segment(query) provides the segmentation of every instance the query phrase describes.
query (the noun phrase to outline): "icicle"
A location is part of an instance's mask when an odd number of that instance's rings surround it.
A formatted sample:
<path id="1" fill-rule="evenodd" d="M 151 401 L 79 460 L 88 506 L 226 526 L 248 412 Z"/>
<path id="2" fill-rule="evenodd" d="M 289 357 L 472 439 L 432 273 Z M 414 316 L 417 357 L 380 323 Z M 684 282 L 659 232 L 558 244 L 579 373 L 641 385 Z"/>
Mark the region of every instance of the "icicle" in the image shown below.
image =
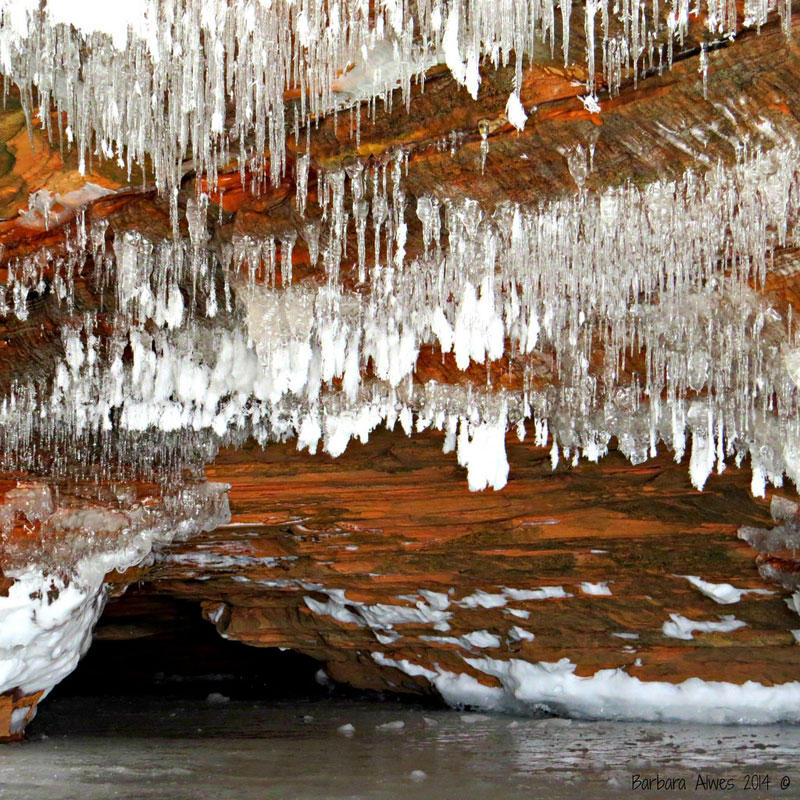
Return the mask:
<path id="1" fill-rule="evenodd" d="M 698 71 L 702 77 L 703 93 L 704 99 L 708 99 L 708 77 L 709 59 L 705 42 L 701 43 L 701 51 L 699 61 Z"/>
<path id="2" fill-rule="evenodd" d="M 298 157 L 296 163 L 296 205 L 298 212 L 301 216 L 305 215 L 308 181 L 310 157 L 305 154 Z"/>
<path id="3" fill-rule="evenodd" d="M 490 130 L 490 124 L 488 120 L 481 120 L 478 125 L 478 128 L 481 139 L 480 149 L 481 165 L 481 174 L 484 174 L 486 162 L 489 152 L 489 146 L 488 137 Z"/>
<path id="4" fill-rule="evenodd" d="M 586 87 L 587 92 L 592 96 L 596 95 L 595 86 L 595 16 L 599 7 L 598 0 L 586 0 L 585 13 L 585 29 L 588 73 Z"/>
<path id="5" fill-rule="evenodd" d="M 569 67 L 569 51 L 570 25 L 572 9 L 572 0 L 559 0 L 561 12 L 562 26 L 562 51 L 564 58 L 564 67 Z"/>
<path id="6" fill-rule="evenodd" d="M 292 284 L 292 260 L 293 250 L 296 240 L 296 235 L 290 232 L 284 234 L 281 239 L 281 285 L 284 289 Z"/>

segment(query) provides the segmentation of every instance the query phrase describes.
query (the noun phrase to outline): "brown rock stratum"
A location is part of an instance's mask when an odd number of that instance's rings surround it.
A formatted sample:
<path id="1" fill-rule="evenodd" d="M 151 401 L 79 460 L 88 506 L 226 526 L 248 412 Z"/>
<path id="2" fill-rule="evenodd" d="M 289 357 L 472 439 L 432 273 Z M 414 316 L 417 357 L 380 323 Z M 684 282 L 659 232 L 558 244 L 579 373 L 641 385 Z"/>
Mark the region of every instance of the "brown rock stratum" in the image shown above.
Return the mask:
<path id="1" fill-rule="evenodd" d="M 340 458 L 299 453 L 293 442 L 222 449 L 205 469 L 207 480 L 229 484 L 230 522 L 155 548 L 152 559 L 105 578 L 115 604 L 125 604 L 127 587 L 137 583 L 141 592 L 193 602 L 221 636 L 254 646 L 290 648 L 319 660 L 331 679 L 357 687 L 423 695 L 437 691 L 424 671 L 466 675 L 489 687 L 500 682 L 468 661 L 478 658 L 550 663 L 569 658 L 581 677 L 615 667 L 640 680 L 678 684 L 689 678 L 771 686 L 800 680 L 799 620 L 786 601 L 800 568 L 791 551 L 758 553 L 737 535 L 741 527 L 770 528 L 769 498 L 757 501 L 750 493 L 750 473 L 729 465 L 699 492 L 691 486 L 686 462 L 676 464 L 670 452 L 633 466 L 613 447 L 601 463 L 551 466 L 549 451 L 508 434 L 509 482 L 500 492 L 469 493 L 464 472 L 442 449 L 443 435 L 428 431 L 408 437 L 399 429 L 375 431 L 367 444 L 352 443 Z M 585 185 L 588 190 L 675 177 L 689 167 L 736 160 L 728 135 L 762 136 L 766 121 L 800 133 L 800 57 L 796 36 L 785 41 L 776 20 L 714 51 L 705 95 L 698 71 L 701 22 L 696 19 L 671 71 L 650 70 L 635 88 L 630 81 L 593 116 L 582 105 L 584 72 L 543 57 L 526 69 L 520 95 L 526 107 L 537 106 L 524 133 L 515 132 L 503 115 L 513 70 L 485 70 L 479 99 L 473 102 L 442 67 L 431 69 L 423 91 L 415 87 L 408 112 L 398 104 L 362 125 L 358 145 L 347 117 L 321 120 L 310 142 L 309 208 L 317 190 L 315 173 L 359 158 L 385 159 L 399 146 L 409 154 L 404 187 L 410 199 L 428 193 L 533 203 L 577 193 L 563 151 L 578 144 L 593 149 L 594 168 Z M 107 219 L 114 231 L 137 230 L 155 238 L 171 236 L 168 204 L 153 191 L 131 188 L 123 171 L 99 157 L 82 176 L 70 151 L 60 152 L 34 123 L 30 134 L 13 88 L 0 117 L 0 273 L 7 280 L 11 260 L 41 253 L 43 280 L 56 257 L 68 253 L 72 213 L 37 228 L 21 218 L 31 192 L 44 188 L 63 195 L 89 181 L 117 192 L 88 204 L 86 219 Z M 63 352 L 59 329 L 91 311 L 111 334 L 114 294 L 95 284 L 91 259 L 75 268 L 73 304 L 65 308 L 48 295 L 28 297 L 29 318 L 0 320 L 0 388 L 7 389 L 19 376 L 50 376 Z M 300 230 L 292 169 L 283 184 L 255 196 L 231 167 L 210 194 L 209 239 L 219 248 L 236 234 L 265 237 Z M 412 380 L 503 391 L 521 388 L 523 368 L 535 361 L 535 383 L 544 387 L 559 379 L 549 354 L 536 354 L 523 364 L 507 347 L 503 359 L 459 371 L 452 355 L 423 346 Z M 8 596 L 12 572 L 29 556 L 69 549 L 70 537 L 87 536 L 87 530 L 46 530 L 17 515 L 0 542 L 0 595 Z M 129 504 L 160 508 L 162 487 L 125 476 L 95 481 L 111 493 L 83 492 L 81 482 L 51 482 L 73 508 L 118 510 L 121 491 Z M 799 309 L 796 245 L 775 249 L 775 268 L 760 288 L 778 307 Z M 0 696 L 0 738 L 20 738 L 43 692 L 14 689 Z M 670 615 L 714 623 L 731 613 L 743 626 L 681 639 L 664 635 Z M 699 591 L 685 576 L 748 590 L 737 603 L 725 607 Z M 300 238 L 293 252 L 293 281 L 325 281 Z M 735 95 L 742 100 L 701 148 L 689 131 L 714 126 L 719 105 Z M 48 474 L 4 474 L 3 497 L 22 480 L 48 481 Z M 407 252 L 423 251 L 421 224 L 410 219 Z M 204 180 L 187 166 L 180 207 Z M 352 284 L 355 236 L 350 236 L 344 282 Z M 481 130 L 489 131 L 489 156 L 481 170 Z M 641 354 L 632 354 L 626 370 L 641 373 Z M 301 147 L 290 137 L 287 155 L 292 162 Z M 602 364 L 602 343 L 597 342 L 591 360 Z M 414 675 L 396 666 L 404 662 L 420 669 Z M 797 500 L 793 489 L 779 494 Z"/>

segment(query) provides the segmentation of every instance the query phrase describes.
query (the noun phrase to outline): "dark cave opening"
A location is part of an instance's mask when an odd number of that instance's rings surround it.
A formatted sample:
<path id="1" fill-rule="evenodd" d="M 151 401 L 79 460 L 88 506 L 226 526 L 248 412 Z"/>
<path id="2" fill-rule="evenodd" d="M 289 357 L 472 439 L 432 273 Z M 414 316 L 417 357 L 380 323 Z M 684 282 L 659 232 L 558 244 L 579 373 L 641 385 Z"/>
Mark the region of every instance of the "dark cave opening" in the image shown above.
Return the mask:
<path id="1" fill-rule="evenodd" d="M 56 687 L 44 705 L 58 698 L 104 695 L 203 699 L 213 692 L 235 699 L 311 698 L 328 694 L 329 689 L 315 680 L 321 663 L 294 651 L 254 647 L 225 639 L 202 617 L 197 603 L 152 593 L 145 590 L 130 589 L 123 596 L 109 601 L 95 629 L 92 644 L 74 672 Z"/>
<path id="2" fill-rule="evenodd" d="M 287 713 L 303 719 L 317 706 L 375 704 L 424 710 L 444 707 L 440 698 L 411 697 L 384 692 L 358 690 L 320 678 L 322 663 L 295 651 L 254 647 L 225 639 L 202 617 L 198 603 L 157 594 L 146 588 L 130 588 L 123 596 L 109 601 L 96 627 L 91 646 L 74 671 L 58 685 L 39 706 L 37 715 L 28 728 L 28 738 L 33 741 L 51 737 L 90 737 L 123 734 L 133 737 L 233 736 L 256 737 Z"/>

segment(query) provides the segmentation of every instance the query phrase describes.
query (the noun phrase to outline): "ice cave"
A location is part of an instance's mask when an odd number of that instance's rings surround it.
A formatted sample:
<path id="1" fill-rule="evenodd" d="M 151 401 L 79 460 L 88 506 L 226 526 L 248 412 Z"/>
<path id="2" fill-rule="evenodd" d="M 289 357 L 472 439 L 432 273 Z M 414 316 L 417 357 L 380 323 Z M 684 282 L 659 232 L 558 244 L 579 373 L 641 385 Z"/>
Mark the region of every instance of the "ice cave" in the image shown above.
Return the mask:
<path id="1" fill-rule="evenodd" d="M 0 742 L 0 797 L 446 797 L 466 780 L 476 796 L 619 797 L 632 791 L 706 792 L 800 791 L 800 596 L 800 286 L 800 14 L 789 0 L 239 0 L 0 0 Z M 218 725 L 192 763 L 151 779 L 130 761 L 148 737 L 100 737 L 146 705 L 153 736 L 186 718 L 195 734 L 173 729 L 173 744 Z M 217 784 L 201 786 L 210 763 L 239 735 L 235 758 L 266 758 L 253 742 L 272 748 L 273 792 L 226 761 Z M 300 785 L 281 753 L 293 740 L 325 779 Z M 155 672 L 161 689 L 202 685 L 204 701 L 152 694 Z M 372 747 L 389 784 L 370 789 L 364 759 Z M 250 687 L 241 701 L 213 678 L 233 671 Z M 41 764 L 63 772 L 64 795 L 48 794 Z M 62 731 L 81 779 L 52 748 Z M 482 778 L 478 766 L 493 747 L 497 757 Z M 757 737 L 763 750 L 737 754 Z"/>

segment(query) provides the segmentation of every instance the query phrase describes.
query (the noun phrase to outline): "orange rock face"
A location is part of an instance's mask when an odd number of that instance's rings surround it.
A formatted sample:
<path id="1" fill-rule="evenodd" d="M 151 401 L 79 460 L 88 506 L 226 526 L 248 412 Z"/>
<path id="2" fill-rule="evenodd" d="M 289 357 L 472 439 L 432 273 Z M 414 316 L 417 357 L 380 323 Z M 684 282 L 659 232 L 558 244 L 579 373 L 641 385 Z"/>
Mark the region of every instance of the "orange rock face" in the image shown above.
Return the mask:
<path id="1" fill-rule="evenodd" d="M 24 738 L 26 727 L 35 714 L 37 704 L 44 692 L 40 691 L 29 695 L 13 694 L 0 695 L 0 742 L 17 741 Z"/>
<path id="2" fill-rule="evenodd" d="M 476 666 L 476 659 L 554 663 L 568 658 L 580 677 L 613 667 L 641 680 L 679 684 L 689 678 L 737 683 L 753 680 L 768 686 L 797 680 L 800 652 L 792 633 L 798 618 L 786 605 L 787 588 L 760 575 L 756 550 L 736 536 L 740 526 L 770 527 L 767 501 L 754 501 L 748 490 L 749 476 L 732 468 L 710 479 L 702 494 L 690 486 L 685 464 L 676 464 L 667 453 L 634 468 L 614 451 L 600 463 L 552 469 L 548 451 L 507 437 L 511 476 L 502 492 L 469 493 L 462 470 L 441 449 L 441 436 L 421 433 L 409 438 L 397 431 L 376 433 L 367 445 L 353 445 L 338 459 L 298 453 L 291 443 L 262 449 L 254 445 L 221 452 L 206 477 L 229 484 L 230 522 L 171 545 L 160 545 L 142 565 L 105 576 L 118 613 L 126 606 L 126 588 L 136 582 L 133 603 L 140 593 L 193 602 L 223 637 L 258 647 L 286 647 L 320 660 L 330 678 L 360 688 L 416 694 L 437 693 L 427 673 L 466 674 L 485 687 L 499 687 L 499 681 Z M 11 691 L 0 697 L 4 737 L 20 737 L 40 695 Z M 728 613 L 741 625 L 730 631 L 697 632 L 682 640 L 666 634 L 671 619 L 718 623 Z M 736 604 L 723 606 L 699 591 L 685 576 L 747 590 Z M 18 560 L 36 541 L 36 532 L 17 524 L 5 539 L 5 554 Z M 143 487 L 121 493 L 127 501 L 153 506 Z M 18 491 L 10 480 L 4 484 L 8 498 Z M 783 558 L 783 575 L 797 566 Z"/>
<path id="3" fill-rule="evenodd" d="M 121 607 L 128 589 L 193 603 L 222 636 L 254 646 L 290 648 L 319 660 L 331 678 L 357 687 L 417 694 L 437 692 L 436 676 L 454 676 L 491 689 L 503 683 L 484 663 L 571 664 L 580 678 L 612 668 L 639 680 L 679 684 L 689 678 L 773 686 L 799 678 L 798 618 L 785 600 L 800 584 L 800 567 L 789 548 L 756 550 L 736 535 L 741 527 L 770 528 L 769 501 L 752 499 L 749 476 L 730 465 L 697 492 L 668 452 L 632 467 L 615 448 L 600 464 L 551 465 L 549 451 L 507 436 L 510 480 L 503 490 L 472 493 L 454 455 L 443 454 L 441 434 L 378 431 L 337 459 L 298 453 L 293 442 L 214 450 L 238 436 L 236 410 L 205 438 L 191 438 L 218 410 L 190 408 L 179 424 L 187 437 L 162 453 L 161 474 L 146 472 L 134 431 L 155 449 L 180 427 L 161 428 L 145 413 L 122 433 L 120 399 L 89 444 L 47 429 L 20 446 L 38 474 L 1 476 L 5 506 L 48 480 L 57 502 L 72 512 L 125 515 L 133 507 L 169 517 L 165 496 L 207 460 L 206 479 L 229 484 L 230 521 L 187 526 L 185 540 L 150 544 L 97 582 L 77 638 L 88 634 L 108 591 Z M 778 137 L 800 137 L 800 56 L 773 12 L 760 37 L 745 31 L 733 46 L 717 41 L 708 73 L 705 20 L 693 13 L 671 70 L 641 63 L 641 87 L 627 74 L 616 91 L 603 93 L 602 115 L 586 107 L 586 69 L 545 54 L 527 66 L 517 88 L 512 67 L 482 68 L 480 96 L 473 100 L 443 64 L 412 90 L 408 106 L 386 104 L 362 125 L 361 112 L 318 120 L 314 132 L 287 137 L 287 169 L 275 186 L 233 162 L 220 164 L 216 184 L 187 155 L 173 203 L 153 190 L 152 163 L 141 165 L 142 188 L 111 160 L 96 158 L 81 175 L 75 153 L 48 141 L 38 122 L 29 126 L 14 89 L 0 117 L 0 278 L 6 286 L 8 312 L 0 322 L 0 401 L 27 379 L 46 397 L 54 386 L 83 384 L 80 369 L 107 346 L 118 348 L 117 376 L 156 356 L 150 339 L 134 358 L 137 337 L 178 335 L 184 309 L 197 337 L 225 331 L 256 339 L 242 322 L 249 306 L 235 296 L 246 268 L 231 259 L 232 244 L 271 243 L 249 263 L 254 291 L 276 277 L 276 242 L 280 243 L 280 289 L 333 286 L 366 298 L 368 285 L 356 264 L 359 247 L 380 261 L 381 234 L 398 276 L 409 274 L 413 258 L 444 245 L 429 243 L 417 201 L 476 202 L 487 219 L 505 202 L 533 210 L 567 197 L 583 204 L 592 192 L 614 192 L 738 163 L 741 139 L 769 151 Z M 559 352 L 548 345 L 521 345 L 504 332 L 500 357 L 459 361 L 431 336 L 420 342 L 412 365 L 390 389 L 441 387 L 504 402 L 536 391 L 570 394 Z M 0 548 L 0 599 L 10 597 L 21 565 L 45 563 L 48 577 L 64 573 L 75 547 L 114 548 L 128 528 L 79 525 L 66 529 L 15 512 L 5 519 Z M 168 297 L 181 300 L 177 323 L 132 311 L 151 278 L 116 269 L 116 249 L 129 233 L 141 234 L 143 246 L 188 242 L 213 294 L 226 298 L 207 320 L 195 301 L 197 273 L 176 278 Z M 397 167 L 397 232 L 343 225 L 334 269 L 317 258 L 321 223 L 332 215 L 324 179 L 355 164 L 374 172 L 373 222 L 379 214 L 377 180 Z M 792 352 L 781 315 L 800 308 L 796 237 L 769 234 L 770 271 L 756 289 L 779 313 L 759 316 L 757 332 L 776 353 Z M 613 371 L 635 407 L 645 396 L 641 376 L 672 367 L 651 364 L 632 314 L 630 346 L 616 355 L 603 323 L 592 329 L 580 350 L 600 386 Z M 0 739 L 20 737 L 46 687 L 13 686 L 0 695 Z M 513 130 L 504 109 L 514 88 L 529 115 L 524 131 Z M 355 363 L 366 396 L 381 378 L 375 354 Z M 88 183 L 113 192 L 73 209 L 64 198 Z M 253 400 L 232 383 L 215 400 L 244 408 Z M 61 199 L 42 213 L 28 197 L 42 188 Z M 307 203 L 299 203 L 298 161 L 307 156 Z M 720 604 L 708 585 L 741 591 L 735 602 Z M 347 374 L 340 369 L 323 388 L 340 395 Z M 708 396 L 705 390 L 682 389 L 681 402 Z M 192 227 L 203 192 L 209 214 Z M 584 46 L 584 28 L 573 20 L 573 43 Z M 171 402 L 185 389 L 178 380 L 162 399 Z M 292 388 L 295 417 L 307 398 Z M 113 283 L 122 273 L 131 285 L 124 294 Z M 75 586 L 64 576 L 53 598 Z M 40 402 L 35 411 L 46 421 L 50 406 Z M 69 357 L 64 330 L 76 332 Z M 342 208 L 356 216 L 355 194 Z M 660 314 L 658 291 L 646 301 Z M 597 287 L 586 284 L 589 311 Z M 726 266 L 727 250 L 711 259 Z M 7 449 L 19 445 L 11 429 Z"/>
<path id="4" fill-rule="evenodd" d="M 291 445 L 223 452 L 206 472 L 211 479 L 230 483 L 231 523 L 191 541 L 162 550 L 151 568 L 116 580 L 145 579 L 148 591 L 197 601 L 223 636 L 257 646 L 292 648 L 323 661 L 330 677 L 359 687 L 414 692 L 432 691 L 428 681 L 379 664 L 381 657 L 471 675 L 487 685 L 494 681 L 464 661 L 479 656 L 547 663 L 569 658 L 582 676 L 617 666 L 640 679 L 678 683 L 689 677 L 740 682 L 755 678 L 766 685 L 795 680 L 800 666 L 800 652 L 790 631 L 798 623 L 784 601 L 785 591 L 760 577 L 754 549 L 736 537 L 739 526 L 768 524 L 767 504 L 751 499 L 746 475 L 731 468 L 711 479 L 702 495 L 690 486 L 685 469 L 666 454 L 634 468 L 614 453 L 599 464 L 552 470 L 546 451 L 509 439 L 510 481 L 502 492 L 468 493 L 462 471 L 441 453 L 439 436 L 384 433 L 335 460 L 298 454 Z M 731 632 L 698 633 L 685 641 L 665 636 L 663 626 L 673 613 L 695 621 L 714 621 L 729 612 L 745 625 Z M 688 583 L 687 575 L 752 590 L 735 605 L 721 606 Z"/>

